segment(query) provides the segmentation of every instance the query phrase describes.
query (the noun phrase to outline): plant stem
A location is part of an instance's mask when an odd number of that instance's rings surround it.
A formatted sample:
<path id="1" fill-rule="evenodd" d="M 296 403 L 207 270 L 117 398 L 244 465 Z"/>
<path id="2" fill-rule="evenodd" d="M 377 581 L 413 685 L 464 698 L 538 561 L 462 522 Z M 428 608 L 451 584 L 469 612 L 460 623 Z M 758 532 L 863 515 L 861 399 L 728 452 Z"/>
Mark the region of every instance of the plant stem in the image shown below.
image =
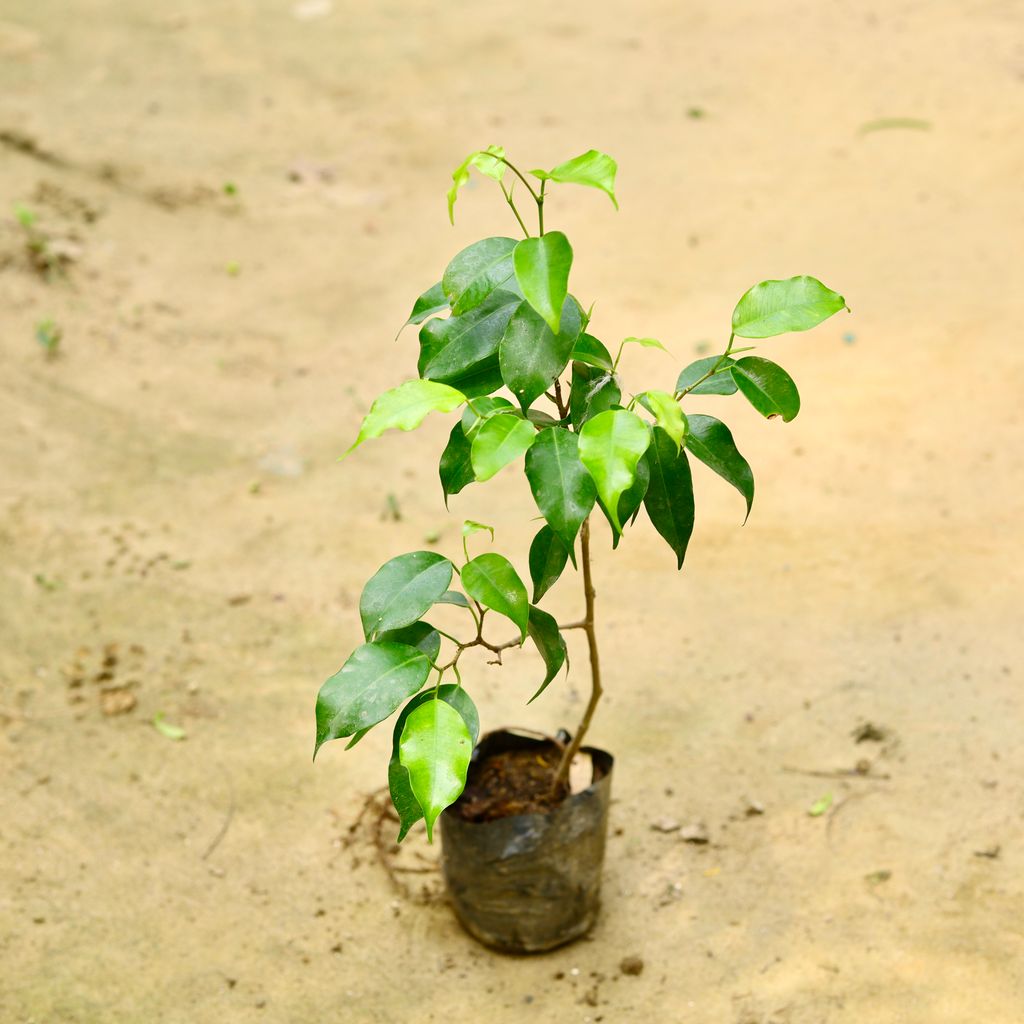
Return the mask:
<path id="1" fill-rule="evenodd" d="M 538 232 L 539 236 L 543 236 L 545 232 L 544 229 L 544 205 L 546 182 L 545 178 L 541 183 L 540 193 L 537 198 L 538 214 Z"/>
<path id="2" fill-rule="evenodd" d="M 499 181 L 499 185 L 507 202 L 515 216 L 518 223 L 523 232 L 525 237 L 530 237 L 530 233 L 523 220 L 512 198 L 511 190 L 506 190 L 503 183 Z"/>
<path id="3" fill-rule="evenodd" d="M 585 618 L 581 624 L 587 635 L 591 673 L 591 694 L 579 727 L 563 754 L 552 786 L 557 792 L 567 785 L 570 766 L 579 749 L 588 730 L 598 702 L 603 693 L 594 615 L 595 592 L 593 586 L 590 553 L 590 522 L 589 517 L 582 525 L 580 534 L 581 542 L 581 559 L 585 601 Z"/>
<path id="4" fill-rule="evenodd" d="M 717 373 L 721 368 L 733 350 L 733 344 L 736 336 L 731 333 L 726 350 L 718 359 L 712 368 L 691 385 L 684 389 L 675 393 L 674 397 L 678 400 L 692 391 L 706 380 Z"/>

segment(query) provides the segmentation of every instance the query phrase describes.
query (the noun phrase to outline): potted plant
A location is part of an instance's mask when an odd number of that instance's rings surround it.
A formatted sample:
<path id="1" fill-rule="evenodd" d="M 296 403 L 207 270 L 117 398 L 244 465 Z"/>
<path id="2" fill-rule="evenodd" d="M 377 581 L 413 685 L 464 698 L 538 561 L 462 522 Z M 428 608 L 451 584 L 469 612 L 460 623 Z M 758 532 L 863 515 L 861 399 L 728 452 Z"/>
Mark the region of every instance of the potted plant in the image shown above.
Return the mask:
<path id="1" fill-rule="evenodd" d="M 366 584 L 359 604 L 365 641 L 318 691 L 315 752 L 328 740 L 349 738 L 347 749 L 397 712 L 387 779 L 403 837 L 422 818 L 429 838 L 443 811 L 443 868 L 457 916 L 472 934 L 493 947 L 516 951 L 546 950 L 585 933 L 596 917 L 612 765 L 610 754 L 582 746 L 602 692 L 591 566 L 592 516 L 608 521 L 614 548 L 642 509 L 682 567 L 695 516 L 690 455 L 740 491 L 749 513 L 754 494 L 753 474 L 724 423 L 709 415 L 683 412 L 689 395 L 743 395 L 762 416 L 793 420 L 800 408 L 799 391 L 785 370 L 739 342 L 810 329 L 846 306 L 844 298 L 811 276 L 762 281 L 739 298 L 724 351 L 686 365 L 671 388 L 628 392 L 618 371 L 628 344 L 664 348 L 655 338 L 626 337 L 614 355 L 590 330 L 591 315 L 568 290 L 573 251 L 564 233 L 546 229 L 545 212 L 552 185 L 572 184 L 599 188 L 615 203 L 616 161 L 594 149 L 551 169 L 523 173 L 494 145 L 471 154 L 455 171 L 448 197 L 449 217 L 472 168 L 496 182 L 524 237 L 486 237 L 456 254 L 437 283 L 416 300 L 407 324 L 420 325 L 418 376 L 375 399 L 351 448 L 390 429 L 413 430 L 432 412 L 460 413 L 440 458 L 439 475 L 444 499 L 520 460 L 543 523 L 528 550 L 532 595 L 509 559 L 493 550 L 470 557 L 469 538 L 491 528 L 467 519 L 458 561 L 425 549 L 389 559 Z M 479 717 L 461 677 L 460 658 L 475 646 L 495 655 L 531 640 L 547 668 L 530 700 L 538 698 L 568 662 L 564 631 L 583 631 L 589 651 L 590 697 L 574 734 L 551 739 L 501 731 L 478 741 Z M 561 625 L 538 604 L 570 563 L 582 575 L 583 611 L 580 620 Z M 436 604 L 462 608 L 468 631 L 458 635 L 434 627 L 425 618 Z M 516 187 L 535 206 L 536 228 L 532 231 L 514 196 Z M 494 617 L 515 627 L 510 637 L 491 634 Z M 583 758 L 586 776 L 573 788 L 569 773 Z"/>

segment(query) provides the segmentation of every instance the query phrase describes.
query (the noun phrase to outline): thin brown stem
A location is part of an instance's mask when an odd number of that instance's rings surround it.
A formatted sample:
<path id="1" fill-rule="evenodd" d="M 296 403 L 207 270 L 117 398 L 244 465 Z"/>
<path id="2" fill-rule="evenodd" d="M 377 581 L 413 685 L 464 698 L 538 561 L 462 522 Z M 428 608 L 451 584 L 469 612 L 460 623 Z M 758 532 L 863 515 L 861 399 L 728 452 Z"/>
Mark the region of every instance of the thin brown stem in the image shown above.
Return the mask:
<path id="1" fill-rule="evenodd" d="M 581 559 L 585 601 L 585 617 L 581 625 L 587 636 L 591 673 L 591 694 L 579 726 L 575 734 L 563 753 L 553 785 L 556 791 L 564 789 L 567 784 L 570 766 L 580 748 L 588 730 L 598 703 L 603 692 L 602 688 L 598 648 L 596 636 L 594 611 L 595 595 L 592 579 L 590 551 L 590 523 L 589 518 L 583 522 L 580 534 L 581 542 Z"/>

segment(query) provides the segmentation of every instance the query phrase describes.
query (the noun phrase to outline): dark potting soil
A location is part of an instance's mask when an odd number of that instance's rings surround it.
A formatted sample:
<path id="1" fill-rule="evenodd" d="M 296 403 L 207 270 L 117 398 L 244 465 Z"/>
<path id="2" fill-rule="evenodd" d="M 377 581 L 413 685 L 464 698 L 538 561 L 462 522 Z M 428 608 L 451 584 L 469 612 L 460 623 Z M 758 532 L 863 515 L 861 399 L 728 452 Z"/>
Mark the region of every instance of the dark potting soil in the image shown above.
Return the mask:
<path id="1" fill-rule="evenodd" d="M 499 752 L 471 764 L 463 794 L 451 809 L 464 820 L 474 822 L 487 822 L 514 815 L 529 813 L 546 813 L 562 802 L 569 793 L 568 786 L 563 784 L 557 792 L 552 789 L 562 750 L 554 742 L 543 746 Z"/>

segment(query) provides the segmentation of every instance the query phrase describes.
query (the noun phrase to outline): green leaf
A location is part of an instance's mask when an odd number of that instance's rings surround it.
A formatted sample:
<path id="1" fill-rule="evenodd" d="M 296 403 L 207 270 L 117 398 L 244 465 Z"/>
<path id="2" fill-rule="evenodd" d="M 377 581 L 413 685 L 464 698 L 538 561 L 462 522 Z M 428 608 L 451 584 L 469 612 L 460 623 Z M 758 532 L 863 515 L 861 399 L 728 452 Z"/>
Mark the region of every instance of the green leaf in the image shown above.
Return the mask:
<path id="1" fill-rule="evenodd" d="M 434 603 L 441 604 L 447 604 L 465 608 L 469 608 L 469 603 L 465 596 L 458 591 L 448 590 Z"/>
<path id="2" fill-rule="evenodd" d="M 586 421 L 620 403 L 621 399 L 621 392 L 614 374 L 579 361 L 572 364 L 572 378 L 570 392 L 570 421 L 578 432 Z"/>
<path id="3" fill-rule="evenodd" d="M 471 441 L 479 428 L 489 417 L 508 411 L 515 411 L 515 405 L 507 399 L 499 396 L 482 396 L 473 399 L 468 405 L 462 416 L 462 424 L 465 435 Z"/>
<path id="4" fill-rule="evenodd" d="M 746 501 L 747 518 L 750 512 L 754 496 L 754 478 L 748 462 L 737 450 L 731 432 L 720 420 L 710 416 L 691 414 L 689 418 L 689 431 L 686 447 L 701 461 L 739 491 Z"/>
<path id="5" fill-rule="evenodd" d="M 614 190 L 617 167 L 616 161 L 608 155 L 593 149 L 560 165 L 549 171 L 534 170 L 530 173 L 542 180 L 549 179 L 561 183 L 571 183 L 598 188 L 607 194 L 617 210 L 618 205 Z"/>
<path id="6" fill-rule="evenodd" d="M 609 373 L 613 372 L 613 360 L 607 348 L 598 339 L 587 333 L 582 333 L 577 340 L 571 355 L 572 360 L 581 362 Z"/>
<path id="7" fill-rule="evenodd" d="M 581 526 L 593 507 L 597 494 L 593 479 L 580 461 L 578 436 L 563 427 L 553 427 L 540 431 L 526 456 L 525 472 L 538 508 L 575 563 L 574 551 L 575 539 Z"/>
<path id="8" fill-rule="evenodd" d="M 832 805 L 834 796 L 830 793 L 826 793 L 811 805 L 807 812 L 810 817 L 818 817 L 824 814 Z"/>
<path id="9" fill-rule="evenodd" d="M 658 425 L 676 442 L 677 448 L 681 446 L 687 431 L 687 425 L 686 418 L 674 396 L 662 391 L 647 391 L 638 396 L 639 401 L 655 416 Z"/>
<path id="10" fill-rule="evenodd" d="M 409 625 L 417 621 L 446 591 L 451 581 L 453 568 L 452 563 L 442 555 L 427 551 L 417 551 L 393 558 L 383 565 L 364 587 L 360 601 L 360 613 L 365 636 L 369 640 L 379 633 Z"/>
<path id="11" fill-rule="evenodd" d="M 430 317 L 442 312 L 448 308 L 449 304 L 440 281 L 419 297 L 416 301 L 409 317 L 403 326 L 419 324 Z"/>
<path id="12" fill-rule="evenodd" d="M 471 445 L 460 422 L 453 427 L 447 444 L 440 458 L 439 472 L 446 508 L 448 507 L 448 499 L 450 495 L 459 493 L 466 486 L 475 480 L 471 459 Z"/>
<path id="13" fill-rule="evenodd" d="M 172 724 L 166 721 L 163 711 L 156 713 L 152 721 L 153 726 L 161 735 L 170 740 L 179 741 L 186 739 L 186 732 L 184 728 Z"/>
<path id="14" fill-rule="evenodd" d="M 558 418 L 554 417 L 543 411 L 538 409 L 529 409 L 526 413 L 526 418 L 535 425 L 542 428 L 560 426 L 561 422 Z"/>
<path id="15" fill-rule="evenodd" d="M 528 421 L 516 414 L 509 413 L 496 415 L 486 420 L 475 435 L 471 445 L 471 455 L 473 471 L 477 480 L 484 481 L 492 477 L 505 466 L 516 459 L 530 448 L 536 436 L 535 428 Z"/>
<path id="16" fill-rule="evenodd" d="M 533 599 L 534 603 L 538 602 L 560 576 L 568 560 L 569 551 L 550 527 L 546 525 L 536 534 L 529 551 L 529 563 L 531 578 L 534 585 Z"/>
<path id="17" fill-rule="evenodd" d="M 526 639 L 528 621 L 529 605 L 526 587 L 509 561 L 500 554 L 489 552 L 470 560 L 462 569 L 461 577 L 463 586 L 467 594 L 484 606 L 510 619 L 521 632 L 521 641 Z"/>
<path id="18" fill-rule="evenodd" d="M 428 841 L 432 841 L 433 826 L 439 814 L 458 799 L 464 788 L 473 745 L 471 735 L 462 716 L 447 702 L 435 698 L 426 701 L 412 711 L 406 720 L 399 744 L 399 762 L 408 772 L 411 789 L 424 814 Z"/>
<path id="19" fill-rule="evenodd" d="M 737 336 L 748 338 L 766 338 L 789 332 L 805 331 L 814 327 L 847 306 L 844 298 L 811 276 L 799 276 L 788 279 L 763 281 L 750 289 L 742 296 L 734 310 L 732 320 L 732 332 Z"/>
<path id="20" fill-rule="evenodd" d="M 696 386 L 692 386 L 720 363 L 721 356 L 712 356 L 696 360 L 687 366 L 680 374 L 676 384 L 676 392 L 682 392 L 692 388 L 688 393 L 696 395 L 731 395 L 737 392 L 737 385 L 728 371 L 735 361 L 728 357 L 722 361 L 719 371 Z"/>
<path id="21" fill-rule="evenodd" d="M 681 569 L 694 524 L 694 501 L 691 472 L 686 452 L 677 446 L 674 439 L 659 427 L 654 427 L 652 443 L 644 458 L 651 478 L 644 500 L 647 514 L 658 533 L 666 540 L 677 556 L 677 569 Z"/>
<path id="22" fill-rule="evenodd" d="M 529 619 L 528 626 L 529 634 L 545 663 L 546 673 L 543 682 L 528 703 L 540 696 L 561 669 L 568 661 L 568 653 L 565 641 L 553 616 L 531 604 L 529 611 Z"/>
<path id="23" fill-rule="evenodd" d="M 466 396 L 454 388 L 444 384 L 421 380 L 413 380 L 383 394 L 376 399 L 364 420 L 358 436 L 346 454 L 368 439 L 378 437 L 387 429 L 412 430 L 419 426 L 431 411 L 450 412 L 466 401 Z"/>
<path id="24" fill-rule="evenodd" d="M 436 662 L 441 647 L 441 637 L 437 630 L 427 622 L 418 621 L 410 625 L 381 633 L 377 642 L 401 643 L 417 649 L 427 655 L 431 662 Z"/>
<path id="25" fill-rule="evenodd" d="M 599 499 L 598 503 L 612 529 L 612 542 L 613 550 L 617 548 L 627 521 L 632 525 L 642 505 L 649 483 L 649 472 L 645 457 L 638 462 L 634 481 L 621 496 L 618 503 L 618 520 L 622 525 L 622 529 L 616 528 L 603 501 Z"/>
<path id="26" fill-rule="evenodd" d="M 367 729 L 389 717 L 404 700 L 421 689 L 430 671 L 430 660 L 422 651 L 402 643 L 367 643 L 357 648 L 339 671 L 325 682 L 319 692 L 316 705 L 317 730 L 314 757 L 323 743 Z"/>
<path id="27" fill-rule="evenodd" d="M 447 194 L 448 210 L 450 222 L 454 225 L 454 207 L 459 190 L 470 179 L 469 167 L 476 167 L 480 172 L 500 182 L 506 165 L 500 158 L 504 157 L 504 151 L 503 147 L 492 145 L 481 151 L 473 151 L 455 170 L 452 175 L 453 183 Z"/>
<path id="28" fill-rule="evenodd" d="M 767 418 L 781 416 L 785 423 L 795 418 L 800 408 L 800 397 L 795 383 L 786 371 L 776 364 L 760 357 L 750 356 L 739 359 L 730 371 L 739 389 L 757 411 Z"/>
<path id="29" fill-rule="evenodd" d="M 650 443 L 650 429 L 639 417 L 625 410 L 611 410 L 601 413 L 584 424 L 579 435 L 579 458 L 595 481 L 598 495 L 601 499 L 614 529 L 621 534 L 622 526 L 618 516 L 618 502 L 622 494 L 632 486 L 636 478 L 636 467 Z"/>
<path id="30" fill-rule="evenodd" d="M 418 368 L 421 377 L 456 387 L 469 397 L 485 395 L 501 386 L 502 382 L 498 359 L 498 349 L 512 315 L 523 301 L 520 296 L 505 290 L 498 290 L 491 293 L 482 303 L 463 315 L 430 320 L 421 328 Z"/>
<path id="31" fill-rule="evenodd" d="M 635 344 L 645 348 L 653 348 L 664 352 L 670 354 L 663 344 L 656 339 L 647 337 L 635 337 L 631 336 L 624 339 L 620 346 L 618 356 L 615 361 L 616 367 L 621 357 L 622 353 L 626 345 Z"/>
<path id="32" fill-rule="evenodd" d="M 563 305 L 566 299 L 568 278 L 573 256 L 572 247 L 563 232 L 553 231 L 542 236 L 523 239 L 517 243 L 513 255 L 515 277 L 526 300 L 540 315 L 553 333 L 558 333 L 563 316 Z"/>
<path id="33" fill-rule="evenodd" d="M 500 368 L 503 380 L 519 401 L 523 411 L 551 385 L 568 363 L 575 341 L 579 334 L 581 325 L 579 306 L 570 296 L 563 304 L 560 332 L 555 335 L 536 311 L 524 302 L 510 319 L 499 349 Z"/>
<path id="34" fill-rule="evenodd" d="M 463 537 L 467 537 L 479 532 L 489 532 L 493 543 L 495 532 L 493 527 L 476 521 L 467 519 L 463 523 L 461 531 Z"/>
<path id="35" fill-rule="evenodd" d="M 442 278 L 443 292 L 451 306 L 453 315 L 461 315 L 477 306 L 498 288 L 509 290 L 508 285 L 515 287 L 512 253 L 517 243 L 515 239 L 501 236 L 487 238 L 472 244 L 458 253 L 449 264 Z"/>

